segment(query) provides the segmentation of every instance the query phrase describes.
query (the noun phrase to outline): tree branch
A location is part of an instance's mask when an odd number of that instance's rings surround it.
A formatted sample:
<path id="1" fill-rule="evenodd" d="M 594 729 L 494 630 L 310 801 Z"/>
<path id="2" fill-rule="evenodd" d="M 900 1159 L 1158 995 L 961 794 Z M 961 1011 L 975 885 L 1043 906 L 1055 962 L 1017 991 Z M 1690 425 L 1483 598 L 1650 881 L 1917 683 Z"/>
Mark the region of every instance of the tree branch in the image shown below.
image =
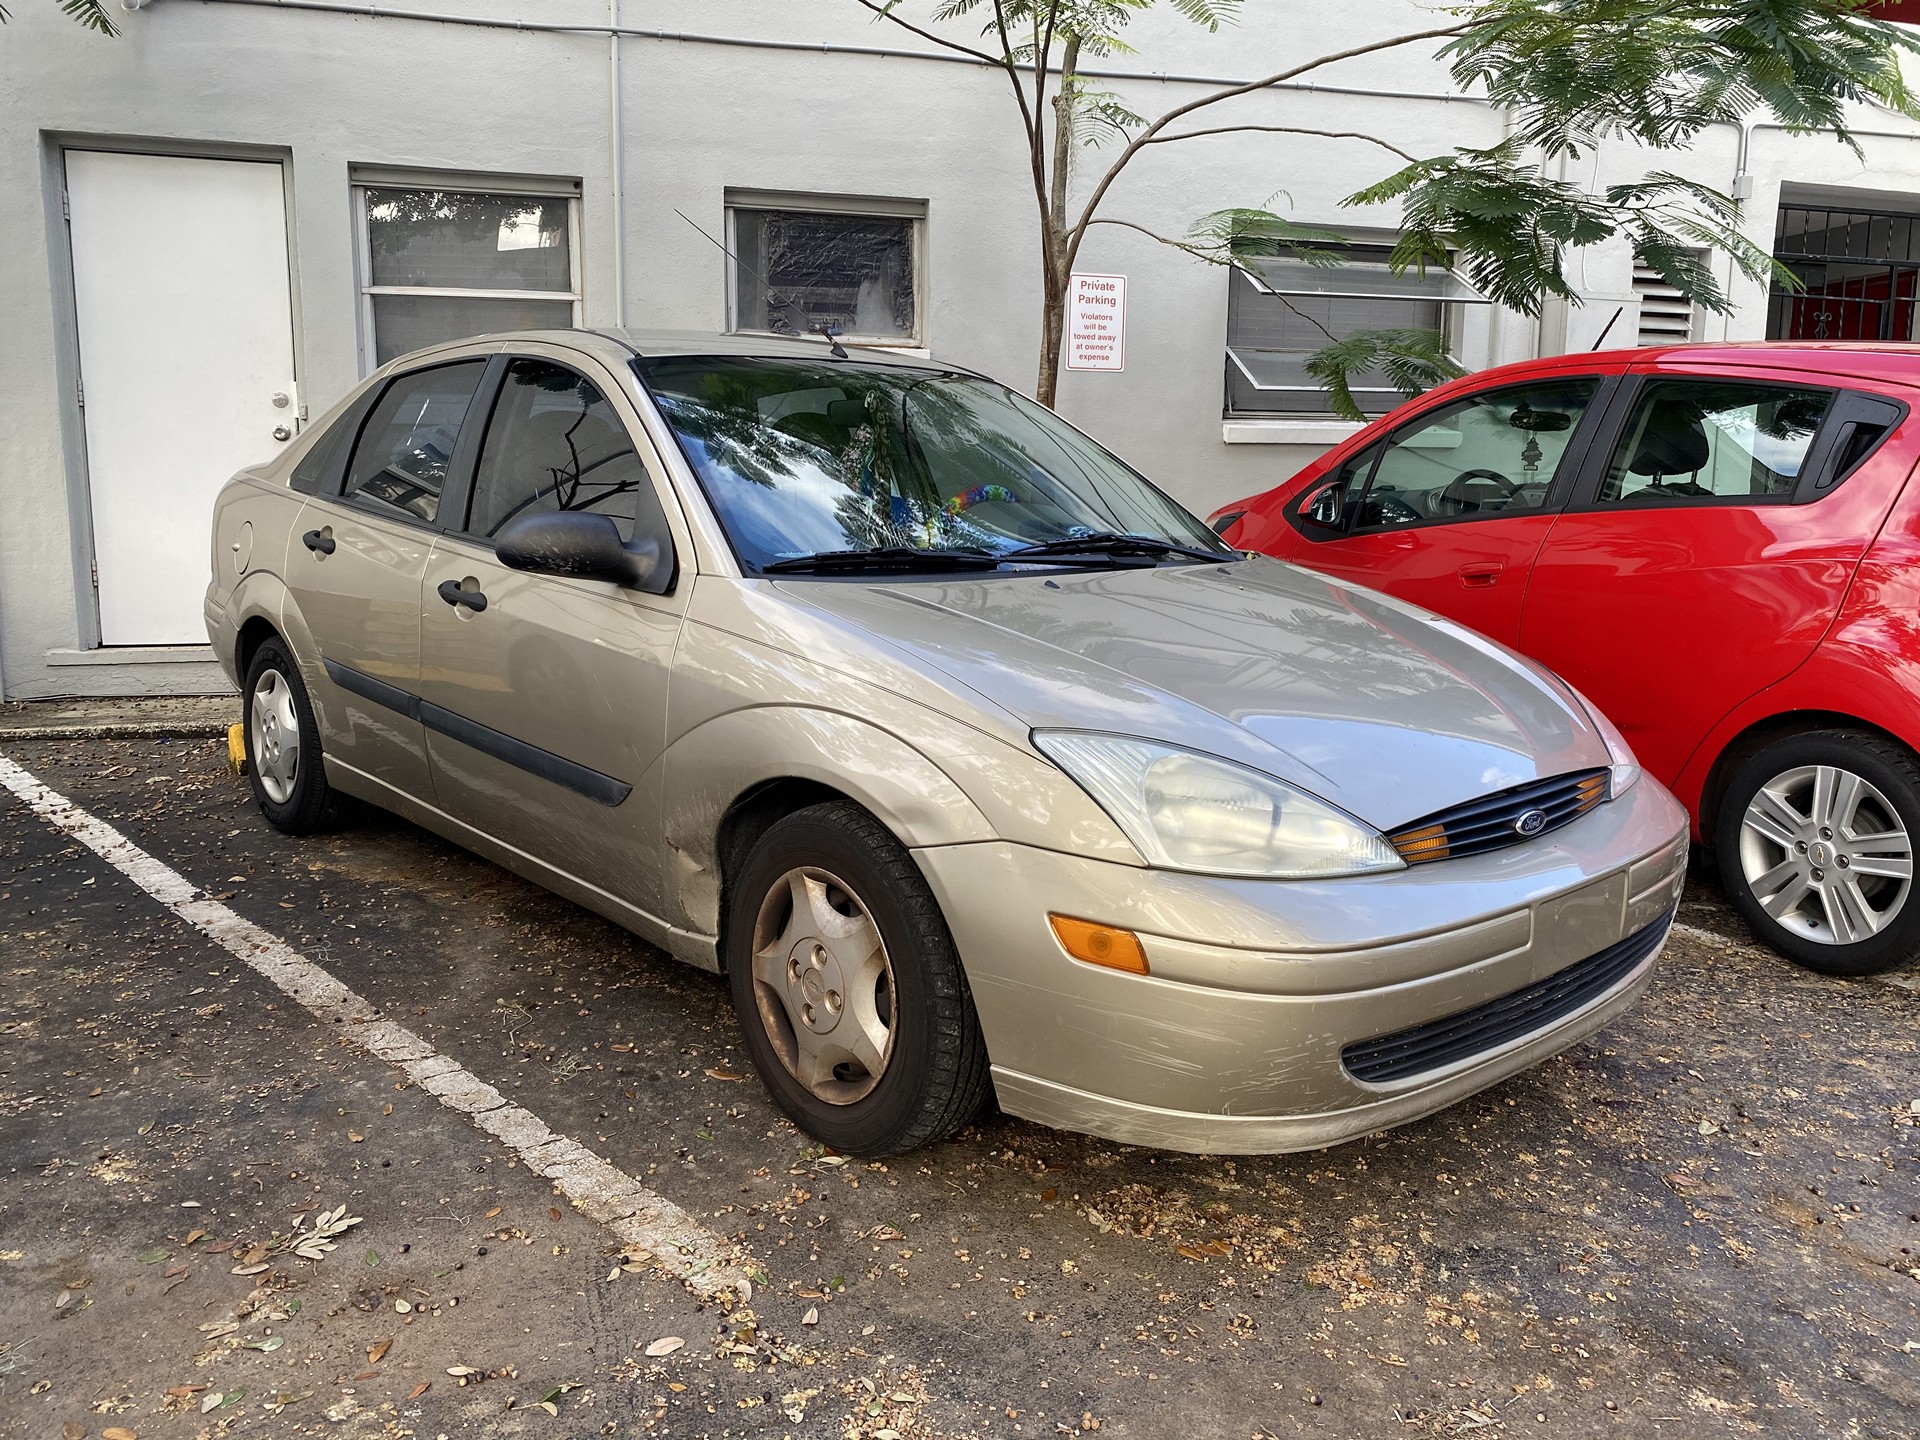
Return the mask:
<path id="1" fill-rule="evenodd" d="M 1077 251 L 1089 219 L 1130 160 L 1172 122 L 1199 109 L 1242 95 L 1269 88 L 1335 62 L 1422 41 L 1457 36 L 1490 23 L 1485 19 L 1475 19 L 1448 26 L 1404 34 L 1324 55 L 1269 76 L 1206 95 L 1164 113 L 1126 146 L 1096 185 L 1081 213 L 1081 218 L 1068 232 L 1067 250 L 1069 263 Z"/>
<path id="2" fill-rule="evenodd" d="M 1158 144 L 1208 136 L 1249 131 L 1359 140 L 1374 144 L 1412 163 L 1418 163 L 1418 157 L 1378 137 L 1361 132 L 1324 130 L 1290 126 L 1268 125 L 1236 125 L 1186 132 L 1170 135 L 1157 135 L 1144 141 L 1145 144 Z"/>
<path id="3" fill-rule="evenodd" d="M 1086 225 L 1108 225 L 1135 231 L 1159 243 L 1188 254 L 1207 263 L 1238 269 L 1242 267 L 1230 257 L 1224 258 L 1205 247 L 1161 235 L 1131 221 L 1105 217 L 1095 217 L 1086 221 Z M 1332 343 L 1339 339 L 1322 323 L 1293 304 L 1287 297 L 1276 292 L 1269 292 L 1270 298 L 1276 299 L 1286 308 L 1321 332 Z"/>
<path id="4" fill-rule="evenodd" d="M 1160 243 L 1212 264 L 1231 265 L 1233 261 L 1222 258 L 1207 248 L 1189 241 L 1183 241 L 1161 235 L 1133 222 L 1109 217 L 1097 217 L 1084 222 L 1089 225 L 1107 225 L 1132 230 Z"/>
<path id="5" fill-rule="evenodd" d="M 996 68 L 1011 68 L 1008 60 L 951 40 L 915 25 L 895 13 L 894 4 L 873 0 L 856 0 L 856 2 L 879 17 L 939 46 L 971 57 Z"/>

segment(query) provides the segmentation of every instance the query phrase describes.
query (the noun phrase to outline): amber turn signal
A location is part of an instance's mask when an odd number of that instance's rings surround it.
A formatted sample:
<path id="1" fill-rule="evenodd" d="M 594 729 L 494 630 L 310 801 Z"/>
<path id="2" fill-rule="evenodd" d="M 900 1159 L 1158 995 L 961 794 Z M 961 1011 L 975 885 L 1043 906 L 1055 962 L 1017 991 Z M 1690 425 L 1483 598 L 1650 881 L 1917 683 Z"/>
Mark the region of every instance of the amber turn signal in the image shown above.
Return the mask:
<path id="1" fill-rule="evenodd" d="M 1050 923 L 1061 945 L 1071 957 L 1086 963 L 1142 975 L 1150 973 L 1142 944 L 1133 932 L 1056 914 L 1049 914 Z"/>

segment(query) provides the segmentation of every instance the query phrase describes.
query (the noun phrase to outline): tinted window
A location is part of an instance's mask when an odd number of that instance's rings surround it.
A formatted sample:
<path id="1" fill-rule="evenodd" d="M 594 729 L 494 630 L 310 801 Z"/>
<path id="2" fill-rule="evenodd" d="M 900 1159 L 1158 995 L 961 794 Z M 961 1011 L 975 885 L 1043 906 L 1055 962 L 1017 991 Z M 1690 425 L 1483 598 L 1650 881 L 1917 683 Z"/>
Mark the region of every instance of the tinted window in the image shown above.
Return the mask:
<path id="1" fill-rule="evenodd" d="M 1711 380 L 1649 380 L 1640 392 L 1597 496 L 1600 503 L 1648 503 L 1679 499 L 1790 499 L 1815 435 L 1833 397 L 1832 390 Z"/>
<path id="2" fill-rule="evenodd" d="M 621 421 L 598 389 L 574 371 L 549 361 L 524 358 L 511 361 L 483 443 L 467 528 L 476 535 L 492 536 L 509 520 L 531 511 L 580 510 L 614 517 L 624 542 L 634 539 L 637 516 L 645 516 L 647 533 L 663 534 L 657 495 Z"/>
<path id="3" fill-rule="evenodd" d="M 405 375 L 392 381 L 369 417 L 349 467 L 346 494 L 421 521 L 434 521 L 459 431 L 487 362 L 474 360 Z"/>
<path id="4" fill-rule="evenodd" d="M 1592 377 L 1510 387 L 1473 396 L 1443 407 L 1392 435 L 1353 519 L 1356 528 L 1406 525 L 1473 517 L 1489 518 L 1540 508 L 1600 383 Z"/>
<path id="5" fill-rule="evenodd" d="M 339 417 L 319 436 L 293 468 L 290 478 L 291 489 L 307 494 L 330 493 L 336 489 L 341 460 L 354 435 L 360 417 L 364 412 L 364 405 L 356 404 L 345 414 Z"/>

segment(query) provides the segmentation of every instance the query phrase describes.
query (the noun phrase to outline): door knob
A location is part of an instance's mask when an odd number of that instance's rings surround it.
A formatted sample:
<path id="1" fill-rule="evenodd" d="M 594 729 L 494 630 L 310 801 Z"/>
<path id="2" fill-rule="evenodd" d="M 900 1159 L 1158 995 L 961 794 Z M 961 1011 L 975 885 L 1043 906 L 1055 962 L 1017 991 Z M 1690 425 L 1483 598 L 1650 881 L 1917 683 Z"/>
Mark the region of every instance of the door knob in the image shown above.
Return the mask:
<path id="1" fill-rule="evenodd" d="M 272 435 L 275 440 L 283 442 L 290 440 L 292 432 L 288 426 L 280 425 L 273 428 Z"/>

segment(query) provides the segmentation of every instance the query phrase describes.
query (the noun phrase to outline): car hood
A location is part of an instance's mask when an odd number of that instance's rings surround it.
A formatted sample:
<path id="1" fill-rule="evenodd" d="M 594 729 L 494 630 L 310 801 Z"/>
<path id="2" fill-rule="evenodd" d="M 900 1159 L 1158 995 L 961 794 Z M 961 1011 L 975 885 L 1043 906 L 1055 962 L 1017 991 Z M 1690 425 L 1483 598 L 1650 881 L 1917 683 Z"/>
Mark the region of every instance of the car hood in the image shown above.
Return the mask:
<path id="1" fill-rule="evenodd" d="M 781 581 L 789 597 L 857 626 L 1002 708 L 1030 728 L 1087 730 L 1151 738 L 1240 761 L 1299 785 L 1379 828 L 1390 829 L 1473 798 L 1533 780 L 1610 763 L 1606 745 L 1580 703 L 1551 677 L 1481 635 L 1395 599 L 1272 560 L 1256 558 L 1216 565 L 1014 574 L 900 582 Z"/>

